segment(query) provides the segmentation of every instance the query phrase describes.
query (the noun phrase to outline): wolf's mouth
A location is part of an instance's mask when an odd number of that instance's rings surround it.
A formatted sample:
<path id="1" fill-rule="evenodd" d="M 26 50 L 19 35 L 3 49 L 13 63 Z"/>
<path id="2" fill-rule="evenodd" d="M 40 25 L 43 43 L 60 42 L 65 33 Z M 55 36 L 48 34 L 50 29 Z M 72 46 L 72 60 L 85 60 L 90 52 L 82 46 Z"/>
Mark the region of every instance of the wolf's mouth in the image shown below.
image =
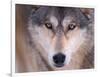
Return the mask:
<path id="1" fill-rule="evenodd" d="M 63 64 L 55 64 L 54 66 L 59 67 L 57 68 L 62 67 L 65 65 Z"/>

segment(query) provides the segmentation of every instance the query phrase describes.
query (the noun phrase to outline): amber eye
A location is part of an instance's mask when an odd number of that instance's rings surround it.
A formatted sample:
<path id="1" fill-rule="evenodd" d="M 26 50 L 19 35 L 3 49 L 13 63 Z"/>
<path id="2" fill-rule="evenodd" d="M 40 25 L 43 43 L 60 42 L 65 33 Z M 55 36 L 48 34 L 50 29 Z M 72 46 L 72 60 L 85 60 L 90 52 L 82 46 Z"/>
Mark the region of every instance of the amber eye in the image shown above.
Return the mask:
<path id="1" fill-rule="evenodd" d="M 68 25 L 68 30 L 72 30 L 76 28 L 76 24 L 74 23 L 72 23 Z"/>
<path id="2" fill-rule="evenodd" d="M 50 23 L 45 23 L 45 25 L 48 29 L 52 29 L 52 24 Z"/>

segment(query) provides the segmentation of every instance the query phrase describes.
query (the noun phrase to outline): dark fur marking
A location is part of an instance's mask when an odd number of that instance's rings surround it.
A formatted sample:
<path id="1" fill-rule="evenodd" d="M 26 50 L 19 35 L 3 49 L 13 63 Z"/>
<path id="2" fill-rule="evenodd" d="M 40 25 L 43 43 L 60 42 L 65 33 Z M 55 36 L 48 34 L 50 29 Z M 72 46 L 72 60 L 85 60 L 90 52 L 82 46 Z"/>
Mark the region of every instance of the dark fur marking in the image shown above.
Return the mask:
<path id="1" fill-rule="evenodd" d="M 47 15 L 49 15 L 52 10 L 52 8 L 56 9 L 54 11 L 54 15 L 57 17 L 59 24 L 57 25 L 61 26 L 61 22 L 66 14 L 66 16 L 71 16 L 75 18 L 76 21 L 80 24 L 80 28 L 84 28 L 84 27 L 88 26 L 89 22 L 89 21 L 86 17 L 81 11 L 80 8 L 76 8 L 66 7 L 56 7 L 48 6 L 46 7 L 40 7 L 36 12 L 31 14 L 30 19 L 32 20 L 32 24 L 35 24 L 40 25 L 44 23 L 46 19 Z"/>

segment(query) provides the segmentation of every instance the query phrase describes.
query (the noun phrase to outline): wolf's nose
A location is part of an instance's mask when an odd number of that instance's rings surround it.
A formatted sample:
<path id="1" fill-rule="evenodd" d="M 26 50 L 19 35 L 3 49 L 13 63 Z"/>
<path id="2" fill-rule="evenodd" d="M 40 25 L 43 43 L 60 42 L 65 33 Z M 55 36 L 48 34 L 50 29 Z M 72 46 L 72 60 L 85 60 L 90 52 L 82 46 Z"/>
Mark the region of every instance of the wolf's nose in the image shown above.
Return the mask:
<path id="1" fill-rule="evenodd" d="M 57 54 L 53 56 L 53 60 L 55 64 L 56 67 L 60 67 L 64 66 L 65 56 L 64 54 L 60 53 Z"/>

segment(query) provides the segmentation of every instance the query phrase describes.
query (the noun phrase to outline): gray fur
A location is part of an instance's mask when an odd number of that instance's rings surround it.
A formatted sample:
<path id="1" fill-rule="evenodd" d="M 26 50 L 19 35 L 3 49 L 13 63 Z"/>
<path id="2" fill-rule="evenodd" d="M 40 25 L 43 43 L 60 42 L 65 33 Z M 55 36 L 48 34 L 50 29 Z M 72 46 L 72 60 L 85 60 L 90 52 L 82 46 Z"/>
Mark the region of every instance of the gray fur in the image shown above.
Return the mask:
<path id="1" fill-rule="evenodd" d="M 35 11 L 37 12 L 32 12 L 30 18 L 28 19 L 32 20 L 33 25 L 34 24 L 38 24 L 39 25 L 44 24 L 45 20 L 46 20 L 48 15 L 53 11 L 53 13 L 57 18 L 59 20 L 59 24 L 57 25 L 61 25 L 61 19 L 62 21 L 65 16 L 70 16 L 74 17 L 76 21 L 75 22 L 79 23 L 81 28 L 83 28 L 89 24 L 89 21 L 85 15 L 81 12 L 80 8 L 65 7 L 56 7 L 48 6 L 46 7 L 41 7 L 37 10 Z"/>

